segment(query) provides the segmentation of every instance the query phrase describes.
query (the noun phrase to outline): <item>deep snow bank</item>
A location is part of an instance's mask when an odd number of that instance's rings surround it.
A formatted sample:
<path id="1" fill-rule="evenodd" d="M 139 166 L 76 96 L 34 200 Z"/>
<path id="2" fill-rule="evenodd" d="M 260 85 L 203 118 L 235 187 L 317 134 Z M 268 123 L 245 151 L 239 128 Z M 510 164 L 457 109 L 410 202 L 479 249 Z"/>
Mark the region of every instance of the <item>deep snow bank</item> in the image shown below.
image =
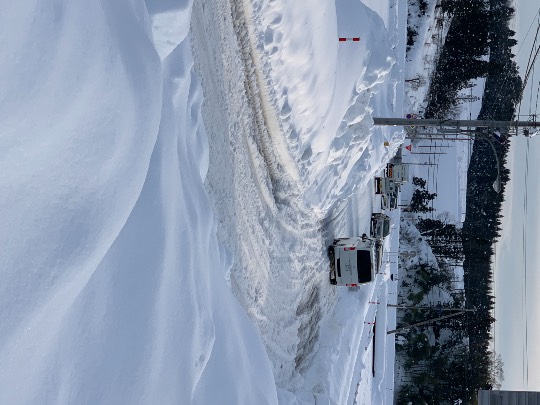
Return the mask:
<path id="1" fill-rule="evenodd" d="M 378 169 L 380 162 L 390 157 L 404 136 L 393 129 L 373 128 L 371 114 L 375 108 L 378 114 L 389 116 L 402 113 L 395 104 L 395 82 L 389 79 L 396 57 L 383 22 L 378 15 L 359 1 L 346 0 L 318 2 L 317 7 L 310 7 L 303 3 L 280 0 L 253 0 L 253 17 L 258 28 L 256 44 L 262 55 L 265 76 L 270 98 L 282 123 L 282 131 L 286 134 L 290 151 L 299 168 L 307 202 L 313 207 L 323 211 L 332 207 L 336 202 L 349 196 L 360 186 L 364 186 Z M 338 42 L 338 37 L 361 37 L 360 42 Z M 390 141 L 394 146 L 386 150 L 388 156 L 380 156 L 384 141 Z"/>
<path id="2" fill-rule="evenodd" d="M 0 101 L 1 191 L 0 221 L 2 230 L 0 358 L 0 403 L 34 403 L 276 403 L 276 393 L 271 367 L 257 333 L 225 285 L 223 273 L 231 259 L 221 253 L 203 181 L 206 172 L 208 148 L 200 117 L 201 94 L 198 82 L 191 71 L 192 59 L 186 27 L 167 27 L 166 21 L 188 21 L 192 3 L 187 1 L 173 9 L 164 1 L 153 11 L 152 27 L 144 2 L 96 3 L 77 1 L 44 5 L 36 1 L 6 5 L 0 19 L 0 47 L 4 62 L 0 68 L 0 84 L 3 90 Z"/>

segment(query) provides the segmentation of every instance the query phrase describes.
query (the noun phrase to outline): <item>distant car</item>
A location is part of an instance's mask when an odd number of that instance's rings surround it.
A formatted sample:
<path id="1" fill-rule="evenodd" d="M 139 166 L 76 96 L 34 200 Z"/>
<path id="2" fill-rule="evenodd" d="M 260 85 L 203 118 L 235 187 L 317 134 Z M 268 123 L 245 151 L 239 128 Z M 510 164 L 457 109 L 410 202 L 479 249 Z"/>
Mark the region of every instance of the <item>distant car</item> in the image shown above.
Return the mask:
<path id="1" fill-rule="evenodd" d="M 374 181 L 375 187 L 375 194 L 390 194 L 394 193 L 398 191 L 398 185 L 393 179 L 386 177 L 375 177 Z"/>
<path id="2" fill-rule="evenodd" d="M 396 183 L 400 184 L 405 183 L 409 181 L 409 166 L 406 164 L 399 163 L 401 164 L 388 163 L 386 169 L 386 177 L 393 179 Z"/>
<path id="3" fill-rule="evenodd" d="M 365 233 L 360 237 L 349 237 L 337 239 L 328 247 L 328 254 L 330 261 L 330 283 L 334 285 L 353 287 L 372 282 L 381 265 L 382 251 L 382 243 L 377 240 L 369 238 Z"/>
<path id="4" fill-rule="evenodd" d="M 397 191 L 389 194 L 383 194 L 381 197 L 381 209 L 390 211 L 398 208 L 398 202 Z"/>
<path id="5" fill-rule="evenodd" d="M 389 216 L 381 213 L 373 213 L 371 218 L 370 235 L 374 238 L 381 241 L 390 234 L 390 230 L 391 220 Z"/>

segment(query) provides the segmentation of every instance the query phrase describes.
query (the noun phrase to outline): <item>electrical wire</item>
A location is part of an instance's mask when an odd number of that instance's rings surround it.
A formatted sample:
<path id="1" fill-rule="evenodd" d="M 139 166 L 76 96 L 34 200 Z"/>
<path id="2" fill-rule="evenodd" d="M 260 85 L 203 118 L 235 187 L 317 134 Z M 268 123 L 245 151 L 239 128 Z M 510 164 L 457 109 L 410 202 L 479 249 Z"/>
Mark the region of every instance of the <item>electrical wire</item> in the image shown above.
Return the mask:
<path id="1" fill-rule="evenodd" d="M 529 166 L 530 142 L 530 138 L 526 138 L 525 164 L 524 183 L 523 206 L 522 242 L 523 266 L 523 282 L 522 307 L 524 323 L 523 352 L 523 385 L 527 390 L 529 383 L 529 366 L 528 343 L 528 308 L 527 285 L 528 266 L 527 265 L 527 236 L 528 202 Z M 529 56 L 522 90 L 522 94 L 524 94 L 528 78 L 532 77 L 533 86 L 530 87 L 529 106 L 528 115 L 536 120 L 536 113 L 538 106 L 538 95 L 540 91 L 540 83 L 537 84 L 534 114 L 532 109 L 533 103 L 535 76 L 535 62 L 540 50 L 540 46 L 537 42 L 540 31 L 540 8 L 534 21 L 538 18 L 538 23 L 536 32 Z M 520 100 L 518 114 L 520 112 L 523 96 Z"/>
<path id="2" fill-rule="evenodd" d="M 537 45 L 538 38 L 540 33 L 540 7 L 530 25 L 530 26 L 525 39 L 528 35 L 530 30 L 535 22 L 537 22 L 537 27 L 534 38 L 529 55 L 525 71 L 522 85 L 521 94 L 518 105 L 517 110 L 517 114 L 513 114 L 518 117 L 520 117 L 523 98 L 528 80 L 532 70 L 534 73 L 534 67 L 535 63 L 540 51 L 540 45 Z M 522 49 L 523 43 L 519 49 L 518 53 Z"/>

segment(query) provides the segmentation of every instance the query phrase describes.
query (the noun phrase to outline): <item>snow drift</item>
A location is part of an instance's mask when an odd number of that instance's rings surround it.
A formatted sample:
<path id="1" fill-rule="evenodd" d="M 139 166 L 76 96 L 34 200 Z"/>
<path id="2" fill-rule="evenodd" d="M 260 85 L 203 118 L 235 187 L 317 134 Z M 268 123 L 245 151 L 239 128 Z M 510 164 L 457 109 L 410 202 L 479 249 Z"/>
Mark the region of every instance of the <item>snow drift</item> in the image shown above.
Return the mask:
<path id="1" fill-rule="evenodd" d="M 58 403 L 275 403 L 277 399 L 270 365 L 258 334 L 226 286 L 223 274 L 230 262 L 217 243 L 214 224 L 203 184 L 207 166 L 208 145 L 200 117 L 201 93 L 199 83 L 191 72 L 192 56 L 186 28 L 167 27 L 166 21 L 189 21 L 191 3 L 187 1 L 172 9 L 167 1 L 157 4 L 151 19 L 143 2 L 97 3 L 78 1 L 44 4 L 34 1 L 6 5 L 1 21 L 0 47 L 4 62 L 0 68 L 1 101 L 0 118 L 2 179 L 0 183 L 2 232 L 0 358 L 0 402 L 13 404 Z"/>
<path id="2" fill-rule="evenodd" d="M 323 213 L 367 183 L 379 167 L 381 161 L 390 158 L 403 138 L 402 133 L 390 128 L 373 128 L 371 115 L 375 106 L 379 115 L 388 116 L 401 113 L 395 90 L 396 81 L 391 71 L 397 59 L 391 39 L 380 16 L 361 2 L 352 0 L 327 1 L 319 2 L 315 8 L 300 2 L 257 0 L 253 5 L 256 27 L 257 47 L 263 55 L 263 68 L 271 102 L 275 107 L 289 146 L 289 150 L 298 166 L 304 189 L 306 202 Z M 338 37 L 361 37 L 360 42 L 338 42 Z M 384 141 L 392 144 L 384 156 L 380 155 Z"/>

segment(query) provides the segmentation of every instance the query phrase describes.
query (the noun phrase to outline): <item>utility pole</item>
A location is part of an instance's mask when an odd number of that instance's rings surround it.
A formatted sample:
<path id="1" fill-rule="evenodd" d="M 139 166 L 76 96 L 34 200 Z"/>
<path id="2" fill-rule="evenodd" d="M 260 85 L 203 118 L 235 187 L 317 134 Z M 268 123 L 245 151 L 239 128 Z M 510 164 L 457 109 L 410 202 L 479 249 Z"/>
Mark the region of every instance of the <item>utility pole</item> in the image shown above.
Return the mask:
<path id="1" fill-rule="evenodd" d="M 437 152 L 433 151 L 435 152 L 411 152 L 411 154 L 416 155 L 445 155 L 448 153 L 444 152 Z"/>
<path id="2" fill-rule="evenodd" d="M 420 148 L 427 148 L 431 149 L 442 148 L 450 148 L 453 146 L 449 145 L 418 145 L 415 147 Z"/>
<path id="3" fill-rule="evenodd" d="M 403 126 L 408 134 L 408 138 L 413 139 L 428 139 L 433 136 L 442 137 L 465 135 L 471 136 L 473 140 L 479 137 L 488 142 L 493 151 L 497 164 L 497 178 L 493 185 L 494 190 L 499 193 L 502 189 L 502 184 L 500 170 L 501 166 L 495 146 L 493 144 L 492 138 L 495 137 L 502 141 L 507 140 L 511 133 L 518 134 L 518 130 L 522 127 L 524 136 L 531 136 L 530 132 L 531 128 L 540 128 L 540 122 L 537 122 L 537 115 L 531 115 L 529 121 L 506 121 L 484 120 L 466 120 L 444 119 L 417 119 L 414 114 L 410 114 L 410 118 L 374 118 L 374 125 L 391 126 Z M 417 128 L 422 128 L 424 131 L 431 127 L 435 129 L 434 133 L 419 132 Z M 472 127 L 476 129 L 466 129 Z M 416 135 L 422 135 L 420 138 Z"/>
<path id="4" fill-rule="evenodd" d="M 540 128 L 540 122 L 537 121 L 537 115 L 531 115 L 529 121 L 509 121 L 475 120 L 435 119 L 417 119 L 414 114 L 408 114 L 412 117 L 406 118 L 374 118 L 374 125 L 385 126 L 403 126 L 407 133 L 407 137 L 411 139 L 430 139 L 441 138 L 448 139 L 451 137 L 467 136 L 474 140 L 479 135 L 491 136 L 494 135 L 502 139 L 506 139 L 511 135 L 517 134 L 520 128 L 525 136 L 530 136 L 531 129 Z"/>
<path id="5" fill-rule="evenodd" d="M 414 139 L 421 140 L 438 141 L 436 140 L 443 141 L 470 141 L 474 140 L 474 138 L 470 136 L 464 137 L 459 137 L 455 135 L 463 135 L 461 134 L 446 134 L 442 133 L 436 134 L 437 136 L 432 135 L 434 134 L 425 134 L 427 133 L 421 134 L 415 133 L 414 135 Z M 452 136 L 454 137 L 449 137 Z"/>
<path id="6" fill-rule="evenodd" d="M 374 118 L 374 125 L 391 126 L 404 126 L 413 127 L 417 126 L 424 127 L 437 127 L 446 128 L 450 127 L 458 129 L 462 127 L 482 127 L 495 129 L 524 128 L 540 128 L 540 122 L 532 121 L 503 121 L 481 120 L 464 120 L 442 119 L 418 119 L 396 118 Z"/>

